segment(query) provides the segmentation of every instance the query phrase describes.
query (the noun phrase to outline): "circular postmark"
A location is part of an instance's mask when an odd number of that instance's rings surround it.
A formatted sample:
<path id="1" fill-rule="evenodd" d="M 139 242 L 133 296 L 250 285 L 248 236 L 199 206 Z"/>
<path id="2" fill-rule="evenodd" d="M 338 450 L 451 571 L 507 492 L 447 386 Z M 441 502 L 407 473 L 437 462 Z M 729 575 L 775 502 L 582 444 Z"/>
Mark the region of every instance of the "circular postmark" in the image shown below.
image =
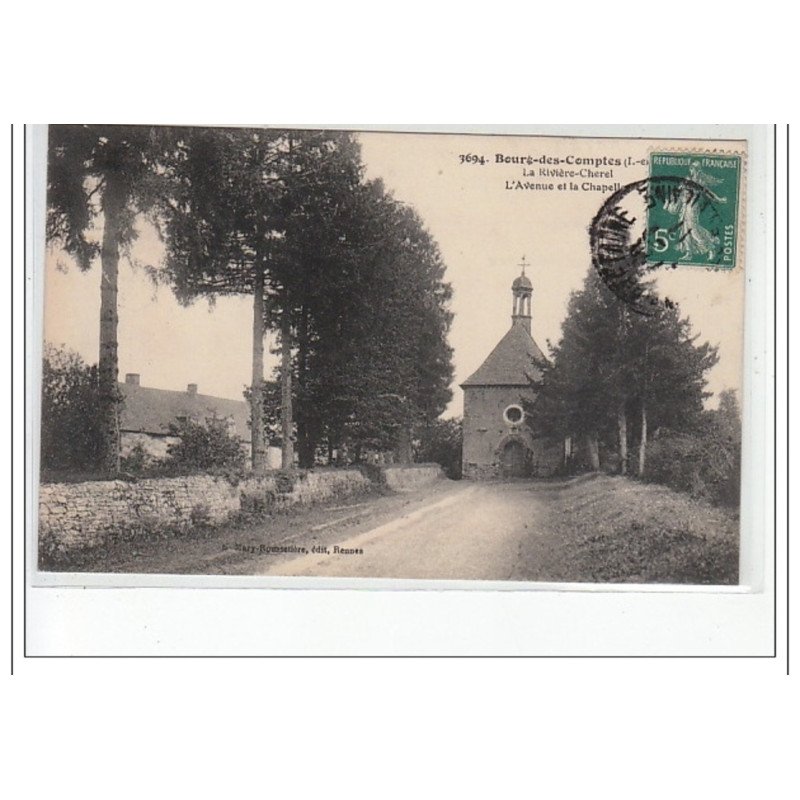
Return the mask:
<path id="1" fill-rule="evenodd" d="M 722 219 L 718 211 L 718 204 L 725 201 L 708 188 L 690 179 L 673 176 L 658 176 L 637 181 L 622 187 L 606 200 L 594 218 L 590 228 L 590 243 L 593 267 L 611 291 L 637 313 L 651 316 L 660 307 L 673 305 L 669 299 L 659 297 L 649 276 L 655 270 L 666 267 L 675 268 L 700 252 L 710 268 L 722 267 L 725 255 Z"/>

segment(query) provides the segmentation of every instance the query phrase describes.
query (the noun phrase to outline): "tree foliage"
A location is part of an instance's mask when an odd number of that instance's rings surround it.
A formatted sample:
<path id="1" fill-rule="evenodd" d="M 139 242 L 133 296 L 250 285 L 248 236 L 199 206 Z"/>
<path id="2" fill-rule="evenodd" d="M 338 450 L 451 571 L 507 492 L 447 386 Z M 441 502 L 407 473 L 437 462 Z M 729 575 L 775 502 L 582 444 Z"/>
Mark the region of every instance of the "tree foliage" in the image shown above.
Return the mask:
<path id="1" fill-rule="evenodd" d="M 41 441 L 41 466 L 43 471 L 93 471 L 97 469 L 101 459 L 102 449 L 101 431 L 98 425 L 99 399 L 97 367 L 87 365 L 79 355 L 69 350 L 46 344 L 43 361 L 42 388 Z"/>
<path id="2" fill-rule="evenodd" d="M 706 397 L 706 373 L 718 360 L 717 349 L 706 343 L 698 343 L 688 319 L 681 318 L 678 306 L 664 307 L 651 316 L 645 317 L 632 312 L 603 284 L 594 271 L 590 271 L 582 289 L 571 296 L 560 342 L 552 348 L 553 362 L 543 365 L 542 379 L 536 384 L 537 398 L 530 405 L 528 418 L 535 435 L 547 438 L 575 437 L 587 443 L 583 451 L 591 450 L 591 442 L 600 453 L 613 454 L 606 464 L 624 472 L 627 459 L 627 438 L 635 438 L 639 444 L 638 472 L 645 473 L 648 433 L 669 427 L 691 432 L 704 425 L 703 404 Z"/>
<path id="3" fill-rule="evenodd" d="M 212 297 L 232 293 L 253 295 L 253 367 L 250 393 L 254 469 L 263 466 L 265 448 L 262 400 L 264 384 L 263 342 L 267 328 L 280 329 L 289 364 L 297 323 L 297 315 L 307 291 L 308 277 L 313 265 L 298 260 L 325 231 L 341 202 L 357 187 L 361 170 L 356 142 L 349 134 L 326 131 L 286 131 L 271 129 L 193 129 L 169 175 L 173 188 L 163 212 L 163 226 L 168 253 L 164 275 L 173 286 L 179 298 L 188 302 L 199 296 Z M 287 430 L 291 429 L 288 406 L 281 411 Z M 282 378 L 288 384 L 290 377 L 288 368 Z"/>
<path id="4" fill-rule="evenodd" d="M 389 450 L 407 444 L 416 428 L 427 425 L 439 416 L 451 397 L 452 353 L 446 338 L 452 318 L 448 306 L 452 290 L 444 280 L 444 265 L 437 247 L 416 213 L 388 196 L 380 182 L 367 183 L 352 195 L 327 246 L 316 260 L 310 256 L 302 262 L 317 265 L 302 301 L 297 355 L 298 387 L 297 406 L 299 447 L 307 465 L 319 441 L 326 440 L 335 448 Z"/>
<path id="5" fill-rule="evenodd" d="M 739 506 L 741 474 L 741 417 L 735 393 L 729 389 L 721 392 L 719 408 L 702 412 L 699 424 L 687 431 L 676 425 L 661 430 L 650 444 L 646 478 L 717 504 L 734 507 Z"/>
<path id="6" fill-rule="evenodd" d="M 169 462 L 167 466 L 178 471 L 206 471 L 222 468 L 240 471 L 244 466 L 244 456 L 241 439 L 231 433 L 227 420 L 214 418 L 201 424 L 190 419 L 181 420 L 169 426 L 169 432 L 171 436 L 179 437 L 179 441 L 168 445 Z"/>
<path id="7" fill-rule="evenodd" d="M 254 307 L 254 373 L 249 395 L 255 442 L 266 433 L 277 439 L 276 422 L 282 422 L 279 439 L 297 438 L 301 466 L 312 466 L 318 448 L 388 449 L 409 438 L 413 428 L 438 417 L 450 398 L 451 352 L 446 340 L 451 318 L 447 306 L 450 296 L 440 252 L 415 212 L 394 200 L 379 182 L 364 182 L 359 146 L 351 134 L 327 131 L 217 130 L 200 130 L 190 138 L 171 175 L 176 187 L 163 217 L 168 253 L 165 274 L 183 300 L 226 293 L 255 293 L 261 309 Z M 264 335 L 255 322 L 262 313 L 265 329 L 277 330 L 286 366 L 275 375 L 281 384 L 263 381 L 263 358 L 256 352 Z"/>
<path id="8" fill-rule="evenodd" d="M 590 271 L 581 291 L 572 293 L 568 305 L 560 342 L 550 346 L 552 360 L 540 364 L 541 375 L 535 386 L 537 392 L 535 405 L 530 405 L 526 417 L 535 435 L 547 438 L 562 439 L 568 436 L 597 435 L 610 429 L 609 411 L 616 391 L 616 382 L 619 366 L 619 332 L 621 310 L 615 298 L 607 292 L 595 274 Z"/>
<path id="9" fill-rule="evenodd" d="M 459 419 L 437 419 L 424 428 L 420 430 L 417 448 L 417 461 L 437 463 L 441 465 L 448 477 L 452 479 L 461 479 L 462 472 L 463 422 Z"/>
<path id="10" fill-rule="evenodd" d="M 253 294 L 257 270 L 265 267 L 272 254 L 273 242 L 279 238 L 282 228 L 279 204 L 283 191 L 281 133 L 270 129 L 254 131 L 248 129 L 196 128 L 187 130 L 167 175 L 171 189 L 160 212 L 167 253 L 162 277 L 169 280 L 178 299 L 189 304 L 199 296 L 214 297 L 226 294 Z"/>

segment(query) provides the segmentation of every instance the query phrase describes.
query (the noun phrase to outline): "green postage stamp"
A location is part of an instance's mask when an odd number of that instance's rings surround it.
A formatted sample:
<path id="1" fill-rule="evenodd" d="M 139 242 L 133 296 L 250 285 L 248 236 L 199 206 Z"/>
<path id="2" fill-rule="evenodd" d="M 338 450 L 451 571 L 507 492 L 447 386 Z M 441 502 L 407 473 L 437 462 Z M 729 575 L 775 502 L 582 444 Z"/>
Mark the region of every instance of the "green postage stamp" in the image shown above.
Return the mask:
<path id="1" fill-rule="evenodd" d="M 742 156 L 733 154 L 678 152 L 652 152 L 650 156 L 650 179 L 661 186 L 661 202 L 648 202 L 647 247 L 646 254 L 649 262 L 730 270 L 736 266 L 739 241 L 739 209 L 741 189 Z"/>

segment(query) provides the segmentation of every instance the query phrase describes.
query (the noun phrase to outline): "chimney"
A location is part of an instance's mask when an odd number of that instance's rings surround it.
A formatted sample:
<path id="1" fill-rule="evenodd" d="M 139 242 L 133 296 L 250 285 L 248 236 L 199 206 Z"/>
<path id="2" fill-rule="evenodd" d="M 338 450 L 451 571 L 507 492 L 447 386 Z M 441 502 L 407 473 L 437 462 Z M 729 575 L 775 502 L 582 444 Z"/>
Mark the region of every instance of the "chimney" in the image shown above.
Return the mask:
<path id="1" fill-rule="evenodd" d="M 195 383 L 189 383 L 187 387 L 187 393 L 191 396 L 196 396 L 198 392 L 198 385 Z"/>
<path id="2" fill-rule="evenodd" d="M 130 385 L 136 386 L 140 385 L 140 374 L 136 373 L 127 373 L 125 377 L 125 384 Z"/>

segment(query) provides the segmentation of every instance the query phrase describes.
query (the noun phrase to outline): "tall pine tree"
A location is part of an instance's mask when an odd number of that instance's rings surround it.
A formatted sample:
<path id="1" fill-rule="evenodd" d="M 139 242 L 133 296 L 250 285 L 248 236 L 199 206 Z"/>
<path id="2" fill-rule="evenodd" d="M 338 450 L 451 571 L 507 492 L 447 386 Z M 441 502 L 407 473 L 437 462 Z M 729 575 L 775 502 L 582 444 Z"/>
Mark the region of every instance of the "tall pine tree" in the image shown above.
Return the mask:
<path id="1" fill-rule="evenodd" d="M 284 467 L 292 464 L 291 364 L 295 326 L 308 267 L 298 259 L 298 239 L 313 241 L 315 234 L 311 206 L 325 203 L 357 184 L 360 167 L 357 148 L 348 134 L 323 131 L 296 132 L 271 129 L 196 129 L 188 136 L 182 159 L 171 172 L 176 199 L 164 211 L 164 230 L 168 251 L 166 275 L 180 300 L 190 302 L 199 296 L 214 297 L 221 294 L 250 294 L 253 298 L 252 377 L 249 395 L 251 406 L 252 467 L 257 472 L 266 467 L 266 448 L 264 432 L 264 338 L 269 327 L 279 331 L 282 350 Z"/>
<path id="2" fill-rule="evenodd" d="M 594 271 L 590 270 L 581 290 L 571 296 L 559 343 L 552 348 L 553 361 L 545 366 L 536 387 L 536 399 L 529 404 L 529 424 L 536 436 L 555 439 L 574 437 L 582 440 L 589 468 L 600 468 L 600 443 L 616 452 L 618 470 L 624 475 L 628 470 L 630 433 L 638 435 L 637 473 L 643 475 L 646 468 L 646 452 L 649 432 L 661 426 L 694 427 L 702 412 L 707 372 L 717 361 L 717 350 L 706 343 L 698 345 L 688 319 L 681 318 L 677 306 L 663 307 L 646 317 L 632 311 L 609 290 Z"/>
<path id="3" fill-rule="evenodd" d="M 451 319 L 448 306 L 451 288 L 443 281 L 444 267 L 438 249 L 415 213 L 387 195 L 380 181 L 359 186 L 316 226 L 317 238 L 287 237 L 287 245 L 314 248 L 295 259 L 305 267 L 305 285 L 298 299 L 295 399 L 300 464 L 310 467 L 321 444 L 326 444 L 330 453 L 344 446 L 356 454 L 366 449 L 397 449 L 402 459 L 410 459 L 412 432 L 417 425 L 437 417 L 450 399 L 451 352 L 446 339 Z"/>
<path id="4" fill-rule="evenodd" d="M 91 125 L 50 125 L 48 133 L 47 241 L 59 245 L 76 260 L 80 269 L 87 270 L 100 257 L 100 324 L 98 373 L 99 413 L 102 447 L 99 467 L 108 475 L 117 474 L 120 464 L 120 449 L 118 371 L 118 316 L 117 299 L 120 256 L 137 236 L 134 224 L 137 214 L 150 211 L 165 195 L 164 171 L 174 156 L 178 134 L 176 129 L 138 126 Z M 92 230 L 100 218 L 103 222 L 102 238 L 99 243 L 92 238 Z"/>

